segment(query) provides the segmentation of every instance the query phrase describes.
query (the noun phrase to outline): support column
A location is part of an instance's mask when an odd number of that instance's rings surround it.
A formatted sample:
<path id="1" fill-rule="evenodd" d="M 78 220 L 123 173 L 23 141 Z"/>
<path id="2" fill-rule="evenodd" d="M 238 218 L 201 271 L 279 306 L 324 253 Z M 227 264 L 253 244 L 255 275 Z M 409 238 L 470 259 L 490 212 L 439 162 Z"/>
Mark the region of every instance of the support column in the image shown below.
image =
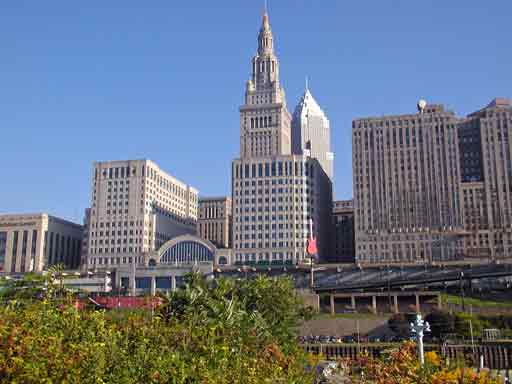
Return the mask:
<path id="1" fill-rule="evenodd" d="M 355 296 L 352 295 L 351 298 L 351 305 L 353 310 L 356 311 L 356 301 Z"/>
<path id="2" fill-rule="evenodd" d="M 376 296 L 372 296 L 372 310 L 374 314 L 377 314 L 377 303 Z"/>
<path id="3" fill-rule="evenodd" d="M 176 277 L 175 275 L 171 275 L 170 277 L 171 283 L 171 291 L 173 291 L 173 293 L 176 289 Z"/>
<path id="4" fill-rule="evenodd" d="M 121 278 L 119 269 L 118 267 L 115 271 L 115 287 L 118 292 L 120 292 L 121 288 Z"/>
<path id="5" fill-rule="evenodd" d="M 156 278 L 155 276 L 151 276 L 151 280 L 150 293 L 151 296 L 155 296 L 156 292 Z"/>
<path id="6" fill-rule="evenodd" d="M 330 294 L 330 305 L 331 315 L 335 316 L 335 305 L 334 294 Z"/>
<path id="7" fill-rule="evenodd" d="M 415 294 L 416 304 L 416 312 L 419 313 L 421 312 L 420 307 L 420 302 L 419 295 L 417 294 Z"/>
<path id="8" fill-rule="evenodd" d="M 397 314 L 399 313 L 398 298 L 398 296 L 396 295 L 393 296 L 394 302 L 394 313 Z"/>
<path id="9" fill-rule="evenodd" d="M 134 273 L 130 273 L 129 278 L 129 292 L 131 296 L 135 296 L 136 294 L 136 282 L 135 275 Z"/>

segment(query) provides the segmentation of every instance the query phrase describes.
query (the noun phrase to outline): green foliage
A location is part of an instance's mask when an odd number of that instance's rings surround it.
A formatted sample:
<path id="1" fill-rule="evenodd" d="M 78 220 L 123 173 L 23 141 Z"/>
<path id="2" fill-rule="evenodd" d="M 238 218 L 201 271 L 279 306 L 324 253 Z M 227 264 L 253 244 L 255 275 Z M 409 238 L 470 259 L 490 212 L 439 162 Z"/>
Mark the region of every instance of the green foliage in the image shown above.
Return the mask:
<path id="1" fill-rule="evenodd" d="M 392 316 L 388 321 L 388 325 L 391 330 L 397 334 L 404 337 L 408 336 L 410 333 L 410 323 L 414 321 L 414 315 L 404 314 L 405 313 L 400 313 Z"/>
<path id="2" fill-rule="evenodd" d="M 448 312 L 444 311 L 436 310 L 426 316 L 425 319 L 430 325 L 431 330 L 431 334 L 433 337 L 440 338 L 444 335 L 454 333 L 455 331 L 455 319 L 454 315 Z"/>
<path id="3" fill-rule="evenodd" d="M 172 294 L 154 317 L 135 311 L 108 313 L 101 311 L 78 311 L 71 305 L 62 305 L 62 299 L 56 303 L 53 295 L 46 295 L 42 301 L 23 302 L 21 306 L 0 306 L 0 383 L 190 383 L 272 383 L 276 382 L 311 383 L 314 379 L 303 369 L 312 362 L 295 342 L 292 330 L 286 328 L 297 323 L 300 306 L 288 280 L 261 279 L 249 281 L 221 280 L 210 284 L 196 275 L 190 275 L 186 287 Z"/>

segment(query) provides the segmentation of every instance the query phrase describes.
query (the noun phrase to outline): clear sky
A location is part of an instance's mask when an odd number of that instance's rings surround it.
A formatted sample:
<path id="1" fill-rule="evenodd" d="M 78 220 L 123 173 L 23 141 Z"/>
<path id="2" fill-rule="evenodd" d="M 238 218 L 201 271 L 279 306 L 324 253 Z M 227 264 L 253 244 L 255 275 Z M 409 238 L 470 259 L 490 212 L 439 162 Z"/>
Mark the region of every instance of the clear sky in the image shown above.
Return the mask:
<path id="1" fill-rule="evenodd" d="M 94 160 L 149 158 L 169 173 L 199 189 L 201 196 L 230 194 L 230 161 L 239 154 L 239 107 L 243 101 L 244 85 L 250 74 L 250 60 L 255 51 L 263 1 L 235 0 L 138 0 L 43 1 L 1 0 L 0 8 L 0 213 L 45 211 L 74 220 L 81 220 L 84 208 L 89 205 L 91 165 Z M 357 117 L 414 112 L 417 100 L 422 97 L 431 102 L 443 103 L 461 115 L 477 110 L 496 96 L 512 97 L 512 0 L 450 0 L 398 1 L 384 0 L 269 0 L 269 13 L 289 108 L 293 110 L 304 88 L 304 77 L 308 76 L 311 91 L 330 119 L 335 160 L 335 196 L 342 199 L 352 197 L 351 152 L 351 121 Z"/>

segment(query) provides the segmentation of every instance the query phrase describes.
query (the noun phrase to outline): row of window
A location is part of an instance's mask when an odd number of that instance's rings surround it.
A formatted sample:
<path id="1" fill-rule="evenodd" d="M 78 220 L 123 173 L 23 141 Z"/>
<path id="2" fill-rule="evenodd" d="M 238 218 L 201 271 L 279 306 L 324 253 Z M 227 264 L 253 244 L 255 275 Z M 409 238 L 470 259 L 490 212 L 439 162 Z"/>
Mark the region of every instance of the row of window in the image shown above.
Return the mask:
<path id="1" fill-rule="evenodd" d="M 269 162 L 248 164 L 234 164 L 234 171 L 235 179 L 266 177 L 283 176 L 314 176 L 314 165 L 308 162 L 276 161 Z"/>

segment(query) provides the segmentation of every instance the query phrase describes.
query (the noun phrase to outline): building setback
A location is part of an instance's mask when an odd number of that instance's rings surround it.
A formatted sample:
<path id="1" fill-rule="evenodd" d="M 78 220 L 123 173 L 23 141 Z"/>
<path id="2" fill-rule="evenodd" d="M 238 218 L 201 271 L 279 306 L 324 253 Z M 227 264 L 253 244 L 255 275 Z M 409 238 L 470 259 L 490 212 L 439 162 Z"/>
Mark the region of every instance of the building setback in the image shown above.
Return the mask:
<path id="1" fill-rule="evenodd" d="M 341 200 L 337 201 L 334 201 L 332 214 L 334 231 L 333 232 L 332 240 L 333 246 L 332 253 L 327 261 L 341 263 L 353 263 L 355 260 L 355 245 L 354 222 L 354 209 L 353 200 Z"/>
<path id="2" fill-rule="evenodd" d="M 149 160 L 127 160 L 123 161 L 96 162 L 93 165 L 92 192 L 88 240 L 88 267 L 102 268 L 133 263 L 143 263 L 147 255 L 174 237 L 185 234 L 195 234 L 198 209 L 198 191 L 161 170 L 155 163 Z"/>
<path id="3" fill-rule="evenodd" d="M 464 237 L 464 246 L 465 256 L 471 258 L 478 258 L 499 259 L 509 256 L 512 249 L 512 144 L 512 100 L 497 98 L 484 108 L 472 114 L 461 120 L 458 127 L 459 133 L 460 160 L 461 168 L 461 188 L 460 203 L 463 209 L 463 224 L 469 235 Z"/>
<path id="4" fill-rule="evenodd" d="M 329 248 L 328 235 L 330 219 L 332 196 L 330 180 L 317 159 L 312 158 L 306 154 L 291 154 L 291 116 L 287 108 L 284 91 L 279 82 L 279 61 L 274 53 L 273 38 L 267 14 L 265 12 L 258 38 L 258 50 L 252 61 L 252 76 L 246 85 L 245 104 L 240 107 L 240 158 L 234 160 L 232 166 L 233 232 L 233 261 L 238 264 L 265 263 L 297 263 L 305 258 L 306 241 L 309 236 L 308 223 L 311 217 L 314 223 L 313 232 L 318 239 L 319 255 L 322 259 L 327 253 Z"/>
<path id="5" fill-rule="evenodd" d="M 8 214 L 0 215 L 0 272 L 11 273 L 39 272 L 51 265 L 62 264 L 67 268 L 77 268 L 80 263 L 83 230 L 83 226 L 43 213 L 34 214 Z"/>
<path id="6" fill-rule="evenodd" d="M 199 237 L 206 239 L 213 243 L 218 248 L 231 248 L 232 217 L 231 213 L 232 205 L 232 200 L 228 197 L 211 197 L 207 198 L 199 198 L 199 212 L 197 224 L 197 230 Z"/>
<path id="7" fill-rule="evenodd" d="M 456 239 L 462 229 L 461 210 L 459 195 L 459 162 L 457 120 L 453 113 L 445 111 L 442 105 L 428 105 L 420 101 L 417 114 L 375 117 L 358 119 L 353 122 L 353 175 L 356 249 L 356 261 L 365 263 L 427 262 L 456 259 L 460 257 Z"/>

